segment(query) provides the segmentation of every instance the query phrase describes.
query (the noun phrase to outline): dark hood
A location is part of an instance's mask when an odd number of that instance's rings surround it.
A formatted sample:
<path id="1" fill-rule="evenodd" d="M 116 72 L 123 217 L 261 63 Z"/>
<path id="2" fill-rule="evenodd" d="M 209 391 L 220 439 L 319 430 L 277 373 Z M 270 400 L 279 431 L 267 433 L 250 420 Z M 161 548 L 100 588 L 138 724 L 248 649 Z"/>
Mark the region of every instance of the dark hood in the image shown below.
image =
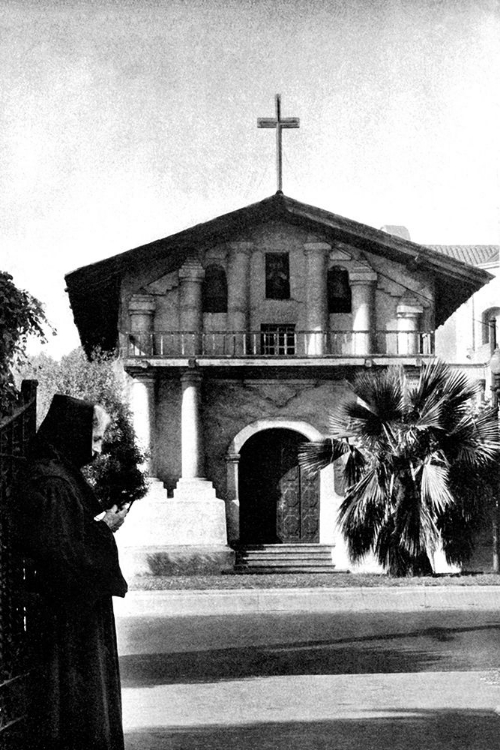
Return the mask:
<path id="1" fill-rule="evenodd" d="M 33 441 L 30 453 L 36 457 L 46 456 L 52 447 L 58 454 L 79 468 L 91 462 L 93 457 L 92 448 L 92 437 L 94 410 L 94 404 L 62 394 L 55 394 L 48 412 Z"/>

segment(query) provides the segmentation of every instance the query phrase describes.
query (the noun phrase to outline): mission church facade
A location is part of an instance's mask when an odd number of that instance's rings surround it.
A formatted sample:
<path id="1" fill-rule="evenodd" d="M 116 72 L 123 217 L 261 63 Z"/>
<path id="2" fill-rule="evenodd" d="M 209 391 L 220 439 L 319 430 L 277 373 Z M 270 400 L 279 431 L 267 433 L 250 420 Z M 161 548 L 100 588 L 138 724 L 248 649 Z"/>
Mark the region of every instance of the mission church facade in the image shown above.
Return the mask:
<path id="1" fill-rule="evenodd" d="M 144 573 L 152 555 L 163 552 L 230 560 L 229 550 L 256 547 L 298 566 L 295 552 L 318 550 L 335 569 L 352 569 L 335 522 L 343 493 L 339 472 L 330 466 L 315 477 L 304 476 L 297 463 L 299 443 L 328 435 L 329 412 L 349 391 L 348 381 L 361 371 L 402 364 L 415 378 L 422 364 L 434 356 L 434 333 L 460 305 L 490 280 L 488 272 L 405 239 L 293 200 L 279 191 L 269 198 L 168 237 L 73 272 L 66 277 L 71 304 L 84 348 L 120 349 L 120 359 L 131 383 L 131 401 L 137 435 L 148 451 L 151 484 L 148 497 L 136 505 L 121 532 L 122 554 Z"/>

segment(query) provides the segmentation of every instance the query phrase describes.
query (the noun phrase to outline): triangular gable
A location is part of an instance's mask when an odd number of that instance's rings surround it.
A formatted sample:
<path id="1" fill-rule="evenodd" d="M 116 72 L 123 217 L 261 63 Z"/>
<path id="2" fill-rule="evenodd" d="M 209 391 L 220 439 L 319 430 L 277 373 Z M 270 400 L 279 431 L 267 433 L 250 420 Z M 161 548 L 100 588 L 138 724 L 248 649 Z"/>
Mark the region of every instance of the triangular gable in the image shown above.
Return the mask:
<path id="1" fill-rule="evenodd" d="M 66 276 L 67 288 L 74 317 L 83 346 L 88 353 L 97 346 L 107 350 L 115 348 L 118 336 L 118 316 L 122 278 L 149 263 L 162 260 L 162 275 L 167 275 L 181 265 L 193 247 L 203 250 L 244 235 L 248 228 L 278 220 L 297 225 L 313 233 L 321 234 L 328 242 L 345 244 L 407 266 L 411 270 L 423 270 L 434 276 L 436 293 L 435 317 L 437 326 L 441 325 L 460 305 L 493 277 L 487 272 L 430 248 L 290 198 L 278 192 L 271 197 L 164 238 L 78 269 Z"/>

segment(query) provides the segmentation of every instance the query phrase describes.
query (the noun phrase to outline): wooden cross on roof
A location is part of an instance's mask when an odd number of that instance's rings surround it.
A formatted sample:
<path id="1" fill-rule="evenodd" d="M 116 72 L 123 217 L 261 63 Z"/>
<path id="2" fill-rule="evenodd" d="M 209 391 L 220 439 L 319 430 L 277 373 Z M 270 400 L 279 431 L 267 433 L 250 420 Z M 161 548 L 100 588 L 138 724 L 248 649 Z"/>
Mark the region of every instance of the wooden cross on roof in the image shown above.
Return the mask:
<path id="1" fill-rule="evenodd" d="M 295 128 L 300 128 L 300 118 L 281 118 L 281 98 L 279 94 L 275 95 L 276 110 L 276 118 L 257 118 L 257 128 L 276 128 L 277 169 L 277 191 L 282 193 L 282 129 Z"/>

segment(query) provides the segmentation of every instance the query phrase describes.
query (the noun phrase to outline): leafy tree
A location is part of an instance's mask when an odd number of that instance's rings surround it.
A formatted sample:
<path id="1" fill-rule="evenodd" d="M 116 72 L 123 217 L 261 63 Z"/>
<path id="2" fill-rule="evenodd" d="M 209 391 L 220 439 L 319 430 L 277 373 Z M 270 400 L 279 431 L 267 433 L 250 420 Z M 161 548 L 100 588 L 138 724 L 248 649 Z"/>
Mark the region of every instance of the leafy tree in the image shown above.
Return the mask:
<path id="1" fill-rule="evenodd" d="M 106 432 L 102 454 L 91 464 L 83 470 L 104 507 L 110 507 L 115 503 L 120 505 L 140 499 L 147 492 L 147 481 L 141 466 L 146 458 L 137 446 L 130 413 L 124 394 L 125 384 L 123 375 L 114 356 L 96 351 L 89 361 L 80 347 L 62 358 L 60 362 L 44 354 L 33 357 L 30 363 L 22 368 L 19 376 L 36 378 L 39 382 L 38 393 L 38 421 L 42 421 L 56 392 L 101 404 L 111 416 L 111 423 Z"/>
<path id="2" fill-rule="evenodd" d="M 25 356 L 26 345 L 29 336 L 33 335 L 45 342 L 45 335 L 44 326 L 48 325 L 42 303 L 26 291 L 18 289 L 13 282 L 13 277 L 5 272 L 0 272 L 0 417 L 11 412 L 15 404 L 18 393 L 15 387 L 13 368 L 21 362 Z"/>
<path id="3" fill-rule="evenodd" d="M 500 451 L 496 413 L 490 409 L 475 414 L 472 402 L 478 387 L 469 383 L 465 375 L 441 362 L 432 362 L 422 369 L 417 384 L 411 385 L 402 367 L 360 374 L 353 382 L 352 397 L 341 403 L 331 418 L 331 438 L 303 445 L 299 458 L 302 465 L 313 472 L 340 458 L 346 489 L 345 498 L 341 506 L 339 521 L 352 561 L 360 561 L 370 550 L 392 576 L 432 574 L 431 558 L 441 540 L 448 563 L 461 564 L 467 560 L 473 548 L 473 537 L 482 513 L 478 486 L 485 486 Z"/>
<path id="4" fill-rule="evenodd" d="M 139 466 L 144 462 L 145 458 L 137 446 L 129 412 L 122 404 L 116 411 L 112 423 L 106 432 L 101 456 L 86 468 L 88 478 L 92 485 L 104 508 L 110 508 L 115 504 L 120 507 L 143 497 L 147 490 L 146 479 Z"/>

